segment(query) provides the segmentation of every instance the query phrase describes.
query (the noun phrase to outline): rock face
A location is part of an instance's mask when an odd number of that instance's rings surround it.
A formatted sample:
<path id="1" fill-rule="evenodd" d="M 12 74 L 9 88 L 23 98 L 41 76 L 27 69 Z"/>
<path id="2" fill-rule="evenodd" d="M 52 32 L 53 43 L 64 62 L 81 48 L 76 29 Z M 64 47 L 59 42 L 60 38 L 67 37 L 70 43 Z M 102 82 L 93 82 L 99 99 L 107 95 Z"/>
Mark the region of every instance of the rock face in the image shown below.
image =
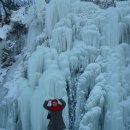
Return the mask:
<path id="1" fill-rule="evenodd" d="M 18 22 L 20 21 L 10 21 L 12 22 L 8 25 L 6 25 L 0 26 L 0 39 L 1 37 L 0 44 L 1 44 L 0 47 L 0 116 L 1 114 L 0 123 L 0 129 L 5 130 L 5 129 L 12 130 L 16 129 L 18 130 L 22 129 L 19 122 L 20 122 L 19 119 L 20 119 L 18 113 L 18 103 L 16 99 L 12 99 L 12 97 L 9 97 L 7 96 L 10 90 L 10 86 L 14 86 L 10 84 L 10 80 L 11 82 L 14 77 L 12 76 L 15 75 L 13 72 L 17 65 L 15 65 L 19 62 L 17 57 L 20 55 L 26 43 L 27 35 L 28 30 L 25 24 L 21 23 Z M 11 92 L 13 90 L 12 88 Z M 15 80 L 16 82 L 16 79 Z"/>
<path id="2" fill-rule="evenodd" d="M 11 29 L 9 30 L 8 31 L 5 38 L 3 39 L 1 39 L 1 44 L 3 41 L 3 46 L 1 48 L 1 67 L 4 68 L 11 66 L 15 61 L 15 56 L 21 53 L 21 51 L 23 48 L 25 44 L 26 40 L 27 32 L 27 27 L 26 29 L 25 25 L 18 23 L 12 23 Z"/>
<path id="3" fill-rule="evenodd" d="M 117 2 L 115 7 L 111 7 L 107 9 L 103 10 L 93 3 L 76 0 L 51 0 L 47 5 L 43 0 L 34 1 L 35 4 L 25 14 L 24 9 L 19 10 L 12 18 L 16 23 L 12 25 L 12 28 L 3 35 L 8 37 L 5 42 L 9 44 L 9 49 L 16 49 L 14 57 L 15 61 L 11 64 L 0 70 L 1 75 L 1 85 L 0 98 L 1 102 L 0 107 L 0 128 L 7 130 L 47 130 L 48 121 L 46 117 L 48 113 L 43 107 L 43 102 L 48 99 L 61 98 L 65 100 L 67 105 L 63 112 L 63 118 L 66 125 L 66 130 L 129 130 L 130 124 L 129 120 L 130 114 L 130 83 L 129 79 L 130 75 L 130 1 Z M 19 18 L 29 26 L 28 31 L 28 35 L 26 35 L 26 28 L 21 24 Z M 27 23 L 25 21 L 26 18 Z"/>

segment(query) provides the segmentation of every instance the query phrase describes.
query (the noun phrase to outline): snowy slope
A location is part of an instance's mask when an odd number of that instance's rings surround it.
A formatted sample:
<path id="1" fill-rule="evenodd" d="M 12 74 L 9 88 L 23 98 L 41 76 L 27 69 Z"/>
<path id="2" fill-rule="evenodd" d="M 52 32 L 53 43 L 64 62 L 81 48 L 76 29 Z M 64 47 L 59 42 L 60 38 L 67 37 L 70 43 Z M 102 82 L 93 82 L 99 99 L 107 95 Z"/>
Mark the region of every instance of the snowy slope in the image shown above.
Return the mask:
<path id="1" fill-rule="evenodd" d="M 48 120 L 46 119 L 47 111 L 42 107 L 44 100 L 52 98 L 62 98 L 66 101 L 67 105 L 63 112 L 63 116 L 66 126 L 66 130 L 130 130 L 130 80 L 129 82 L 130 73 L 130 1 L 117 2 L 117 8 L 111 7 L 104 10 L 90 2 L 81 2 L 77 0 L 53 0 L 48 4 L 40 0 L 37 0 L 28 12 L 28 19 L 26 23 L 30 25 L 29 28 L 27 42 L 23 51 L 23 53 L 18 56 L 18 61 L 13 66 L 7 73 L 9 75 L 6 82 L 3 86 L 9 90 L 7 96 L 3 99 L 3 103 L 7 104 L 6 109 L 12 108 L 9 110 L 5 111 L 2 109 L 0 120 L 1 121 L 6 118 L 7 122 L 0 122 L 0 127 L 7 130 L 47 130 Z M 20 15 L 17 14 L 11 19 L 16 20 L 20 17 L 24 22 L 24 17 L 21 12 Z M 11 76 L 12 72 L 16 75 Z M 11 109 L 11 113 L 7 115 L 7 111 L 10 113 Z"/>

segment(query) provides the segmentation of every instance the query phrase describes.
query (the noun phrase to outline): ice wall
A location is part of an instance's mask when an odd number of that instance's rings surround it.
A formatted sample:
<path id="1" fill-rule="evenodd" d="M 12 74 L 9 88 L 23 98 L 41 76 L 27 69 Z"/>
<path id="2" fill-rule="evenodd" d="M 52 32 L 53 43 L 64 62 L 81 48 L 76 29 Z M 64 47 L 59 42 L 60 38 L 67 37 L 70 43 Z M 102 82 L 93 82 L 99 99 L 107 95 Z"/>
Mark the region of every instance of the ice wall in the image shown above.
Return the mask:
<path id="1" fill-rule="evenodd" d="M 117 8 L 112 7 L 105 10 L 100 9 L 94 4 L 87 2 L 70 2 L 69 0 L 65 1 L 53 0 L 48 4 L 46 6 L 46 33 L 48 37 L 47 44 L 38 46 L 35 44 L 30 44 L 32 47 L 37 46 L 36 52 L 32 53 L 28 61 L 27 69 L 28 75 L 24 82 L 27 82 L 19 98 L 20 113 L 22 113 L 26 110 L 25 114 L 21 114 L 23 130 L 39 130 L 47 128 L 48 120 L 46 120 L 47 111 L 42 108 L 43 100 L 50 98 L 58 98 L 63 97 L 67 103 L 67 107 L 64 111 L 64 121 L 66 122 L 67 130 L 109 130 L 126 130 L 129 126 L 128 117 L 125 113 L 129 112 L 129 108 L 126 102 L 129 101 L 129 94 L 125 90 L 122 94 L 123 87 L 127 91 L 129 83 L 125 80 L 124 76 L 130 74 L 122 71 L 129 69 L 129 54 L 125 52 L 128 45 L 126 44 L 120 44 L 126 40 L 126 35 L 129 31 L 129 8 L 127 8 L 122 11 L 123 5 L 119 4 Z M 125 108 L 127 112 L 123 112 Z M 126 123 L 123 123 L 125 119 Z"/>
<path id="2" fill-rule="evenodd" d="M 130 65 L 130 55 L 129 51 L 130 47 L 130 17 L 130 2 L 118 2 L 116 8 L 112 7 L 105 10 L 100 9 L 99 7 L 90 2 L 81 2 L 78 0 L 51 0 L 49 4 L 45 4 L 45 1 L 37 0 L 30 9 L 29 13 L 28 13 L 30 25 L 28 35 L 28 41 L 24 50 L 25 54 L 21 55 L 22 59 L 21 58 L 22 63 L 17 65 L 22 68 L 22 74 L 18 75 L 14 81 L 13 79 L 14 90 L 18 95 L 18 106 L 17 115 L 13 115 L 16 107 L 11 108 L 12 114 L 8 119 L 7 124 L 3 123 L 0 123 L 3 129 L 12 130 L 47 130 L 48 120 L 46 119 L 47 111 L 42 107 L 44 100 L 52 98 L 62 98 L 66 101 L 67 105 L 63 112 L 63 116 L 66 126 L 66 130 L 129 130 L 130 125 L 129 120 L 130 107 L 129 103 L 130 99 L 130 84 L 129 80 L 130 72 L 129 73 Z M 6 113 L 1 115 L 6 117 Z M 14 93 L 9 92 L 12 96 Z M 8 99 L 11 97 L 7 95 Z"/>

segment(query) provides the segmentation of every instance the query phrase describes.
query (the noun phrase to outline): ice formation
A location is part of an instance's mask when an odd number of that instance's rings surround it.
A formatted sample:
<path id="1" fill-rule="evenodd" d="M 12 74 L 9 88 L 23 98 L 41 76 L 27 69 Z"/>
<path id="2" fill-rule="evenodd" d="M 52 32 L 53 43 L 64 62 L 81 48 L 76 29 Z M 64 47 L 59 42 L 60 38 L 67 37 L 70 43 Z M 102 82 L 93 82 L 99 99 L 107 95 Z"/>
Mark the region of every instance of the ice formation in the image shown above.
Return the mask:
<path id="1" fill-rule="evenodd" d="M 25 48 L 25 54 L 21 55 L 21 62 L 17 64 L 10 73 L 15 72 L 16 76 L 9 79 L 9 83 L 5 84 L 7 89 L 10 83 L 12 87 L 3 101 L 9 102 L 10 97 L 13 101 L 17 101 L 13 107 L 11 107 L 11 114 L 6 114 L 8 110 L 5 113 L 5 109 L 0 108 L 4 114 L 0 114 L 0 125 L 1 129 L 12 130 L 47 130 L 48 120 L 46 119 L 47 111 L 42 107 L 44 100 L 52 98 L 62 98 L 66 101 L 67 105 L 63 112 L 63 116 L 66 126 L 66 130 L 130 130 L 130 79 L 129 81 L 130 74 L 130 7 L 130 1 L 117 2 L 117 7 L 111 7 L 105 10 L 101 9 L 93 3 L 76 0 L 51 0 L 49 4 L 46 4 L 40 0 L 34 1 L 34 5 L 29 9 L 32 10 L 32 14 L 28 13 L 30 25 L 28 35 L 28 39 Z M 1 121 L 5 118 L 7 123 Z M 18 68 L 20 69 L 20 73 L 18 73 Z M 25 68 L 21 67 L 25 64 Z M 17 114 L 13 113 L 17 110 Z M 24 61 L 27 56 L 26 62 Z M 13 97 L 14 93 L 16 97 Z M 18 109 L 15 110 L 16 106 Z"/>

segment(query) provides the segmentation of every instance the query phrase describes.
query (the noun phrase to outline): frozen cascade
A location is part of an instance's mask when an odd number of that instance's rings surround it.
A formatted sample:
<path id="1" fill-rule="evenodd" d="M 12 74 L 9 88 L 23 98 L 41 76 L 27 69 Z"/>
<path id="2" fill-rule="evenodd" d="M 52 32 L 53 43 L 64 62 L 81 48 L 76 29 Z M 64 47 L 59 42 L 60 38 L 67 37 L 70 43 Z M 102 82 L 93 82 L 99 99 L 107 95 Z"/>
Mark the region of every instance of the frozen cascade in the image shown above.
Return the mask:
<path id="1" fill-rule="evenodd" d="M 0 122 L 4 117 L 8 120 L 6 124 L 4 119 L 0 125 L 0 129 L 11 130 L 47 130 L 48 121 L 46 117 L 48 113 L 43 107 L 43 103 L 46 99 L 55 98 L 62 98 L 66 101 L 67 105 L 63 112 L 63 118 L 66 125 L 66 130 L 129 130 L 130 126 L 130 83 L 129 79 L 130 75 L 130 22 L 130 1 L 122 2 L 117 2 L 117 8 L 111 7 L 105 10 L 101 9 L 97 6 L 90 2 L 81 2 L 78 0 L 51 0 L 49 4 L 45 4 L 45 2 L 39 0 L 34 2 L 34 4 L 31 8 L 32 13 L 30 17 L 30 24 L 27 43 L 25 51 L 25 54 L 29 52 L 27 63 L 21 57 L 21 62 L 12 71 L 16 74 L 11 81 L 4 85 L 8 88 L 9 84 L 13 86 L 10 90 L 2 103 L 10 102 L 8 100 L 14 101 L 14 105 L 10 104 L 7 108 L 1 111 L 5 114 L 0 113 Z M 27 68 L 22 68 L 25 63 Z M 6 116 L 7 111 L 11 113 Z M 6 109 L 10 107 L 10 111 Z M 25 77 L 25 72 L 27 73 Z"/>
<path id="2" fill-rule="evenodd" d="M 38 45 L 36 52 L 33 53 L 29 60 L 28 69 L 28 80 L 24 79 L 19 80 L 18 85 L 21 84 L 21 80 L 22 80 L 23 84 L 25 82 L 26 84 L 24 88 L 19 87 L 24 90 L 19 96 L 20 109 L 21 117 L 23 123 L 22 125 L 23 130 L 28 130 L 26 129 L 35 130 L 39 130 L 44 129 L 46 130 L 47 126 L 47 122 L 48 122 L 46 118 L 43 118 L 47 116 L 47 111 L 45 110 L 43 110 L 43 101 L 49 98 L 59 98 L 64 97 L 67 103 L 66 90 L 66 83 L 63 75 L 60 71 L 56 63 L 57 54 L 55 50 L 44 47 L 39 47 Z M 64 114 L 64 119 L 67 124 L 67 122 L 68 118 L 67 113 L 67 106 Z M 35 59 L 37 59 L 37 63 L 35 60 Z M 26 112 L 25 113 L 25 114 L 22 113 Z M 27 98 L 28 100 L 25 99 Z"/>

